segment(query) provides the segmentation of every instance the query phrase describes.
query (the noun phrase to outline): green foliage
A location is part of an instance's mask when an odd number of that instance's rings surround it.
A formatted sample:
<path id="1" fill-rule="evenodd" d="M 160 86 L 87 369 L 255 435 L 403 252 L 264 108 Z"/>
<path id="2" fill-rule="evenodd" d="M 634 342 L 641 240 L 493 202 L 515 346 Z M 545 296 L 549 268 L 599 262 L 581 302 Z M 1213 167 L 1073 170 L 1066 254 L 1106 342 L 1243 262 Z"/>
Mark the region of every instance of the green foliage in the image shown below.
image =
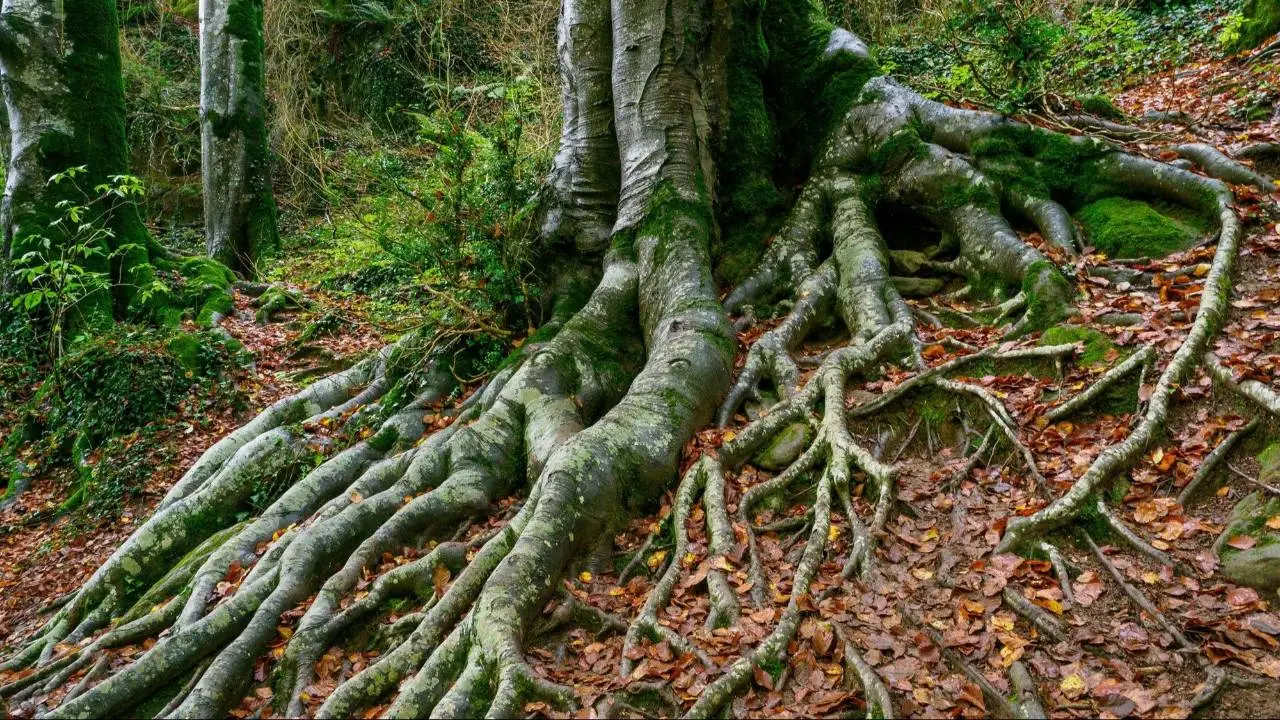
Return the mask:
<path id="1" fill-rule="evenodd" d="M 14 260 L 12 273 L 18 290 L 10 301 L 12 308 L 26 314 L 34 324 L 44 329 L 44 343 L 49 361 L 55 361 L 63 355 L 69 340 L 85 332 L 103 328 L 112 322 L 112 317 L 102 312 L 102 298 L 110 296 L 116 284 L 110 268 L 136 249 L 146 250 L 133 243 L 115 243 L 115 232 L 105 221 L 112 213 L 142 194 L 141 182 L 132 176 L 112 176 L 109 182 L 93 188 L 92 195 L 80 188 L 77 181 L 85 179 L 86 167 L 75 167 L 55 175 L 48 181 L 51 186 L 70 185 L 82 199 L 79 203 L 68 198 L 55 204 L 60 214 L 41 234 L 27 236 L 23 244 L 31 249 Z M 153 277 L 148 286 L 135 288 L 134 299 L 143 304 L 148 303 L 154 295 L 167 293 L 167 288 Z"/>
<path id="2" fill-rule="evenodd" d="M 38 366 L 28 365 L 29 374 L 13 380 L 35 383 L 39 375 L 44 374 L 43 385 L 20 407 L 17 431 L 0 454 L 7 471 L 20 451 L 26 465 L 47 468 L 65 464 L 76 472 L 74 492 L 63 508 L 85 504 L 94 515 L 109 516 L 121 510 L 153 476 L 156 468 L 172 460 L 171 453 L 156 435 L 182 403 L 230 397 L 233 391 L 226 371 L 243 360 L 238 344 L 212 332 L 174 334 L 146 327 L 119 325 L 104 333 L 82 341 L 54 363 L 51 372 L 44 373 Z"/>
<path id="3" fill-rule="evenodd" d="M 314 227 L 305 235 L 306 257 L 287 258 L 274 276 L 372 298 L 371 316 L 398 331 L 426 324 L 460 338 L 464 348 L 485 357 L 482 367 L 494 367 L 505 353 L 512 326 L 523 327 L 540 316 L 537 290 L 528 283 L 533 270 L 536 198 L 548 157 L 528 144 L 524 129 L 531 120 L 530 93 L 536 90 L 528 78 L 517 77 L 511 83 L 439 89 L 434 108 L 406 114 L 417 126 L 415 145 L 400 151 L 386 150 L 364 160 L 358 167 L 366 191 L 358 204 L 337 217 L 329 227 Z M 478 94 L 503 110 L 487 115 L 464 115 L 462 111 Z"/>
<path id="4" fill-rule="evenodd" d="M 1140 257 L 1160 258 L 1188 247 L 1199 237 L 1198 229 L 1161 212 L 1148 203 L 1119 197 L 1107 197 L 1092 203 L 1080 209 L 1075 216 L 1085 230 L 1087 241 L 1099 250 L 1113 257 L 1131 258 Z"/>
<path id="5" fill-rule="evenodd" d="M 1231 52 L 1242 52 L 1258 46 L 1266 40 L 1280 31 L 1280 0 L 1248 0 L 1240 12 L 1229 15 L 1224 22 L 1223 27 L 1218 36 L 1218 40 L 1224 48 Z"/>
<path id="6" fill-rule="evenodd" d="M 933 96 L 979 103 L 1006 112 L 1045 107 L 1057 110 L 1070 109 L 1064 98 L 1080 97 L 1087 101 L 1085 111 L 1110 114 L 1112 108 L 1095 104 L 1099 88 L 1116 88 L 1140 75 L 1188 60 L 1191 47 L 1212 37 L 1219 0 L 1138 4 L 1085 3 L 1057 5 L 1032 0 L 956 0 L 943 3 L 931 12 L 902 18 L 882 31 L 886 39 L 876 47 L 881 64 Z"/>
<path id="7" fill-rule="evenodd" d="M 951 72 L 944 80 L 944 87 L 955 91 L 970 86 L 976 89 L 986 102 L 1002 110 L 1009 111 L 1038 104 L 1047 92 L 1048 63 L 1065 35 L 1064 29 L 1050 19 L 1035 12 L 1033 4 L 1022 0 L 998 0 L 991 2 L 963 0 L 943 31 L 948 51 L 954 62 Z"/>
<path id="8" fill-rule="evenodd" d="M 145 173 L 149 184 L 176 193 L 181 182 L 200 173 L 201 145 L 199 122 L 199 52 L 197 27 L 189 22 L 174 22 L 172 15 L 187 18 L 185 7 L 167 12 L 155 2 L 132 0 L 122 11 L 126 18 L 121 37 L 126 106 L 126 129 L 134 167 Z M 149 214 L 171 214 L 179 198 L 157 196 Z"/>

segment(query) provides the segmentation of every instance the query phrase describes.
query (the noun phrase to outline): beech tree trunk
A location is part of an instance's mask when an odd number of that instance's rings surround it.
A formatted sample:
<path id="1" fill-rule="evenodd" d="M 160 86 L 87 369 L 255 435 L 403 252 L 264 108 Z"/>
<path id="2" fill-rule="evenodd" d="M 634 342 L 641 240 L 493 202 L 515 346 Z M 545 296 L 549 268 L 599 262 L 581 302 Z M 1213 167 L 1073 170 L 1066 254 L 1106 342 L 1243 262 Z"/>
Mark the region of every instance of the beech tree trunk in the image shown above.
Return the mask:
<path id="1" fill-rule="evenodd" d="M 749 514 L 754 504 L 815 477 L 807 539 L 772 632 L 719 672 L 684 711 L 695 717 L 720 716 L 760 668 L 781 666 L 827 552 L 833 500 L 844 500 L 854 541 L 842 578 L 871 573 L 876 541 L 895 505 L 895 469 L 862 444 L 847 425 L 924 385 L 978 403 L 1004 441 L 1036 467 L 998 396 L 945 373 L 975 360 L 1068 359 L 1076 346 L 978 348 L 945 366 L 929 368 L 890 256 L 896 228 L 881 228 L 877 208 L 909 207 L 942 231 L 927 270 L 955 277 L 992 300 L 1011 337 L 1056 323 L 1070 310 L 1074 290 L 1050 255 L 1069 266 L 1081 247 L 1067 209 L 1101 197 L 1139 193 L 1184 205 L 1217 223 L 1218 248 L 1185 343 L 1168 360 L 1130 436 L 1104 451 L 1072 490 L 1038 513 L 1010 521 L 1005 550 L 1035 548 L 1099 497 L 1107 481 L 1138 457 L 1165 421 L 1171 399 L 1221 324 L 1240 231 L 1225 184 L 1085 138 L 1067 137 L 987 113 L 955 109 L 924 98 L 879 72 L 861 40 L 824 20 L 807 0 L 564 0 L 559 35 L 565 118 L 562 142 L 550 180 L 546 229 L 554 316 L 436 431 L 424 426 L 425 411 L 452 390 L 453 374 L 430 338 L 413 336 L 278 403 L 210 448 L 169 492 L 156 511 L 3 668 L 39 666 L 0 694 L 19 699 L 60 683 L 113 647 L 166 633 L 135 661 L 55 709 L 64 718 L 125 713 L 152 697 L 174 717 L 219 717 L 241 701 L 286 612 L 306 607 L 272 671 L 277 712 L 346 718 L 389 700 L 391 717 L 511 717 L 535 700 L 572 709 L 575 695 L 535 674 L 524 658 L 538 619 L 569 572 L 599 567 L 620 527 L 675 483 L 686 443 L 716 414 L 731 423 L 742 402 L 775 387 L 783 399 L 691 465 L 676 490 L 671 558 L 683 559 L 692 507 L 701 495 L 712 553 L 728 557 L 738 545 L 752 581 L 733 589 L 722 567 L 705 574 L 712 628 L 735 623 L 743 602 L 761 607 L 765 587 Z M 390 598 L 426 596 L 421 610 L 384 629 L 393 640 L 375 664 L 346 679 L 315 709 L 305 699 L 319 657 Z M 745 491 L 730 521 L 725 477 L 781 431 L 812 416 L 817 433 L 787 468 Z M 703 651 L 659 621 L 683 568 L 671 561 L 627 630 L 627 649 L 655 641 L 696 657 Z M 849 341 L 825 354 L 805 383 L 791 350 L 828 319 L 844 324 Z M 873 400 L 852 402 L 846 385 L 895 361 L 916 374 Z M 735 327 L 782 299 L 782 318 L 749 347 L 735 383 Z M 298 471 L 314 433 L 346 423 L 349 443 L 312 469 Z M 384 553 L 430 540 L 441 544 L 357 591 Z M 891 698 L 874 672 L 854 662 L 872 715 L 891 716 Z M 266 509 L 235 525 L 263 478 L 286 479 L 287 489 Z M 876 498 L 873 515 L 862 521 L 848 500 L 856 484 Z M 511 496 L 519 498 L 491 533 L 474 524 Z M 1023 242 L 1006 213 L 1037 227 L 1044 243 Z M 714 271 L 736 284 L 722 303 Z M 474 530 L 448 540 L 460 523 Z"/>
<path id="2" fill-rule="evenodd" d="M 255 260 L 261 253 L 277 247 L 279 242 L 271 170 L 271 157 L 266 122 L 262 0 L 200 0 L 201 110 L 204 212 L 208 255 L 241 273 L 253 275 Z"/>
<path id="3" fill-rule="evenodd" d="M 111 176 L 128 174 L 129 156 L 125 132 L 125 109 L 118 40 L 118 19 L 114 0 L 5 0 L 0 18 L 0 70 L 8 118 L 10 152 L 0 222 L 2 228 L 5 283 L 9 288 L 12 263 L 48 240 L 56 247 L 67 238 L 49 225 L 64 214 L 57 206 L 64 200 L 84 205 Z M 136 247 L 108 264 L 105 253 L 88 261 L 93 271 L 114 273 L 115 295 L 103 294 L 84 299 L 77 308 L 81 323 L 101 326 L 127 310 L 136 293 L 154 277 L 148 258 L 151 241 L 133 202 L 116 202 L 105 221 L 115 236 L 105 243 L 107 252 L 126 244 Z M 73 183 L 48 184 L 52 176 L 80 166 L 87 171 Z"/>

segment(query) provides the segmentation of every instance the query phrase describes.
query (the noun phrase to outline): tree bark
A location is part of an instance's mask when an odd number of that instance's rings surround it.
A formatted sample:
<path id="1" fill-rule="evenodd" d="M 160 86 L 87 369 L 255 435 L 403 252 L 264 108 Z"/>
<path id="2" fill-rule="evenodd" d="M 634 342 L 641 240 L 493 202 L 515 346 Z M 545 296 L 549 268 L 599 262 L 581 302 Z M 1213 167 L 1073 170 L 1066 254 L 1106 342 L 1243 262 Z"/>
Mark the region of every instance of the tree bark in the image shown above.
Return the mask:
<path id="1" fill-rule="evenodd" d="M 271 157 L 266 122 L 262 0 L 200 0 L 201 107 L 203 187 L 207 255 L 242 273 L 253 276 L 257 256 L 278 247 L 279 241 L 272 184 Z"/>
<path id="2" fill-rule="evenodd" d="M 811 478 L 807 539 L 770 633 L 718 671 L 687 711 L 694 716 L 719 716 L 759 669 L 783 665 L 832 542 L 832 507 L 844 505 L 853 547 L 840 577 L 867 576 L 895 502 L 896 468 L 865 447 L 848 425 L 923 387 L 965 398 L 991 419 L 987 436 L 1012 445 L 1037 478 L 1036 461 L 999 396 L 948 375 L 969 363 L 1069 358 L 1076 346 L 990 345 L 929 368 L 910 308 L 891 274 L 895 228 L 881 226 L 876 209 L 906 207 L 940 229 L 930 268 L 990 297 L 1011 339 L 1063 319 L 1074 290 L 1050 255 L 1071 260 L 1080 249 L 1067 209 L 1107 196 L 1140 193 L 1198 210 L 1217 223 L 1219 245 L 1192 328 L 1167 365 L 1133 435 L 1103 452 L 1071 491 L 1038 513 L 1009 522 L 1008 549 L 1026 548 L 1069 521 L 1159 433 L 1174 393 L 1221 323 L 1240 231 L 1224 184 L 1084 138 L 1070 138 L 995 115 L 946 107 L 880 74 L 861 40 L 819 17 L 809 1 L 564 0 L 559 37 L 565 108 L 563 144 L 550 176 L 546 230 L 555 268 L 595 266 L 594 289 L 563 294 L 551 321 L 433 434 L 423 425 L 424 410 L 453 389 L 446 361 L 414 336 L 277 404 L 212 447 L 171 490 L 158 509 L 2 669 L 38 665 L 31 688 L 110 646 L 169 631 L 133 663 L 56 709 L 66 718 L 119 713 L 172 687 L 179 672 L 194 675 L 170 706 L 175 717 L 220 717 L 241 700 L 287 611 L 306 607 L 277 664 L 276 710 L 302 716 L 319 656 L 386 599 L 429 586 L 443 568 L 449 577 L 376 663 L 342 682 L 315 712 L 322 717 L 354 716 L 394 696 L 386 714 L 397 717 L 516 717 L 531 700 L 571 707 L 574 695 L 534 674 L 524 655 L 538 619 L 566 575 L 607 550 L 620 527 L 674 484 L 687 444 L 719 407 L 721 425 L 735 421 L 739 404 L 771 385 L 783 399 L 691 466 L 677 489 L 673 533 L 680 562 L 700 493 L 711 543 L 723 559 L 736 544 L 751 581 L 735 590 L 719 570 L 706 574 L 712 625 L 735 622 L 740 601 L 761 606 L 767 582 L 755 541 L 752 507 Z M 342 423 L 375 428 L 296 479 L 272 505 L 241 525 L 231 525 L 259 482 L 296 468 L 313 431 Z M 726 478 L 780 431 L 811 420 L 817 429 L 793 463 L 737 496 L 732 525 Z M 696 656 L 702 651 L 659 621 L 683 570 L 673 558 L 627 634 L 626 647 L 660 641 Z M 753 305 L 768 305 L 786 299 L 782 319 L 749 348 L 736 383 L 731 384 L 737 343 L 729 315 L 748 326 Z M 827 319 L 844 323 L 849 342 L 826 352 L 804 382 L 792 350 Z M 406 544 L 443 540 L 461 522 L 472 531 L 358 590 L 383 556 Z M 847 386 L 898 362 L 910 377 L 871 400 L 853 404 Z M 712 264 L 735 253 L 755 267 L 721 303 Z M 850 656 L 874 714 L 891 715 L 889 692 L 867 665 Z M 487 533 L 472 522 L 514 495 L 513 510 Z M 874 513 L 864 523 L 850 498 L 856 486 L 875 496 Z M 1006 212 L 1038 228 L 1045 243 L 1024 242 Z M 423 351 L 426 371 L 413 382 L 401 368 Z"/>
<path id="3" fill-rule="evenodd" d="M 57 203 L 67 201 L 84 204 L 94 189 L 114 176 L 128 174 L 129 156 L 125 132 L 125 109 L 118 40 L 118 18 L 113 0 L 5 0 L 0 18 L 0 79 L 3 83 L 10 137 L 6 184 L 0 213 L 6 286 L 11 280 L 9 271 L 13 261 L 40 247 L 41 239 L 49 239 L 54 246 L 66 239 L 49 226 L 63 215 Z M 126 310 L 137 291 L 154 277 L 147 260 L 151 240 L 132 201 L 114 203 L 105 221 L 115 235 L 106 243 L 108 251 L 127 244 L 135 247 L 109 263 L 104 255 L 90 260 L 91 271 L 113 272 L 116 291 L 84 299 L 78 307 L 81 323 L 100 326 Z M 87 170 L 76 182 L 52 186 L 47 182 L 54 175 L 79 166 Z"/>

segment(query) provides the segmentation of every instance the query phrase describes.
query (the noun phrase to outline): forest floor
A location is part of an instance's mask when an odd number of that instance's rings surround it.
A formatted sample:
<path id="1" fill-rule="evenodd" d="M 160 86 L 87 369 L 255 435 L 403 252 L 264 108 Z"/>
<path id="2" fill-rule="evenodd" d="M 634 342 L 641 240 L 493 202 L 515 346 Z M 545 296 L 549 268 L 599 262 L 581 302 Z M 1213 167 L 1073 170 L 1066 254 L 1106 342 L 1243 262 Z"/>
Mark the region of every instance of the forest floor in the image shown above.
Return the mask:
<path id="1" fill-rule="evenodd" d="M 1080 570 L 1066 596 L 1046 561 L 994 553 L 1006 521 L 1043 506 L 1019 456 L 984 457 L 966 474 L 968 429 L 964 412 L 907 404 L 897 416 L 850 428 L 900 467 L 895 511 L 877 545 L 877 573 L 867 582 L 840 579 L 850 535 L 844 513 L 835 513 L 828 553 L 782 676 L 757 671 L 752 689 L 733 703 L 734 716 L 829 716 L 859 710 L 865 699 L 847 683 L 844 642 L 856 647 L 889 687 L 899 715 L 918 717 L 984 717 L 996 711 L 970 670 L 1008 696 L 1007 668 L 1019 659 L 1031 669 L 1050 714 L 1065 717 L 1182 717 L 1204 674 L 1157 623 L 1137 611 L 1108 570 L 1085 545 L 1062 543 L 1067 561 Z M 1212 547 L 1240 498 L 1259 489 L 1257 453 L 1266 438 L 1277 439 L 1276 423 L 1265 424 L 1229 456 L 1207 497 L 1184 507 L 1176 498 L 1210 451 L 1257 413 L 1201 373 L 1181 389 L 1170 431 L 1135 468 L 1118 511 L 1149 543 L 1178 560 L 1178 573 L 1124 546 L 1101 548 L 1125 582 L 1140 588 L 1234 679 L 1201 714 L 1207 717 L 1273 717 L 1280 686 L 1280 599 L 1222 581 Z M 350 318 L 350 302 L 304 287 L 316 306 L 259 326 L 246 295 L 222 326 L 256 356 L 238 381 L 248 398 L 241 409 L 174 419 L 167 433 L 176 458 L 162 461 L 141 499 L 116 522 L 84 527 L 73 517 L 31 522 L 31 511 L 56 507 L 66 487 L 38 480 L 17 504 L 0 515 L 0 644 L 29 633 L 43 606 L 78 587 L 126 536 L 205 447 L 271 402 L 297 389 L 300 371 L 317 366 L 316 354 L 298 355 L 302 319 L 332 312 Z M 801 486 L 791 501 L 759 511 L 749 522 L 774 528 L 755 534 L 768 583 L 763 607 L 754 608 L 744 556 L 710 556 L 701 509 L 688 518 L 688 552 L 673 558 L 669 539 L 646 544 L 672 509 L 669 495 L 655 514 L 637 519 L 617 539 L 619 566 L 641 551 L 632 577 L 583 571 L 565 584 L 565 595 L 630 623 L 667 563 L 679 563 L 686 571 L 660 621 L 698 644 L 716 666 L 734 660 L 771 630 L 789 599 L 794 568 L 805 537 L 806 489 Z M 1003 400 L 1053 492 L 1064 491 L 1104 446 L 1128 434 L 1129 414 L 1091 413 L 1051 424 L 1042 418 L 1060 391 L 1084 389 L 1124 353 L 1144 346 L 1175 347 L 1187 330 L 1210 249 L 1201 247 L 1136 268 L 1166 275 L 1153 288 L 1137 288 L 1088 273 L 1107 259 L 1088 255 L 1077 266 L 1083 313 L 1072 322 L 1108 336 L 1101 361 L 1045 375 L 1029 371 L 971 377 Z M 1118 107 L 1136 116 L 1148 110 L 1182 110 L 1196 119 L 1192 127 L 1168 125 L 1132 148 L 1149 152 L 1174 140 L 1208 142 L 1224 150 L 1277 136 L 1277 117 L 1244 125 L 1231 118 L 1232 102 L 1280 87 L 1280 64 L 1207 59 L 1150 78 L 1116 97 Z M 634 671 L 621 678 L 623 635 L 548 626 L 529 656 L 542 675 L 575 688 L 585 712 L 629 683 L 653 682 L 683 708 L 719 673 L 691 655 L 679 656 L 667 643 L 642 645 L 633 652 Z M 1280 221 L 1268 198 L 1238 187 L 1239 206 L 1249 219 L 1229 320 L 1216 351 L 1234 374 L 1280 386 Z M 728 630 L 705 630 L 708 600 L 696 587 L 712 567 L 726 571 L 744 609 L 742 621 Z M 314 710 L 342 679 L 363 668 L 375 654 L 334 647 L 321 660 L 306 697 Z M 954 340 L 980 346 L 998 342 L 998 330 L 978 327 L 924 329 L 925 356 L 934 366 L 955 358 Z M 335 334 L 316 342 L 338 358 L 370 350 L 384 342 L 377 330 L 363 322 L 344 322 Z M 1055 643 L 1003 604 L 1006 587 L 1046 610 L 1066 628 L 1066 641 Z M 746 490 L 771 476 L 752 465 L 726 477 L 730 514 Z M 704 431 L 686 449 L 689 464 L 735 430 Z M 851 390 L 851 405 L 858 393 L 883 392 L 910 375 L 896 371 Z M 256 717 L 272 695 L 263 684 L 232 714 Z M 422 554 L 417 548 L 384 557 L 378 575 Z M 1141 318 L 1129 327 L 1098 322 L 1100 316 L 1134 312 Z M 287 638 L 306 604 L 285 615 L 281 644 Z M 111 651 L 121 665 L 145 648 L 130 645 Z M 874 514 L 871 502 L 854 497 L 859 516 Z M 272 657 L 264 657 L 256 677 L 267 678 Z M 1232 546 L 1245 547 L 1257 539 L 1235 535 Z M 939 301 L 921 301 L 919 307 L 938 313 Z M 817 343 L 800 348 L 801 355 L 821 352 Z M 554 716 L 552 709 L 534 704 L 529 711 Z M 973 307 L 952 301 L 949 308 L 964 313 Z M 392 609 L 390 620 L 417 608 Z M 744 347 L 765 328 L 744 335 Z M 437 575 L 437 593 L 451 580 Z M 1280 515 L 1266 524 L 1280 530 Z"/>

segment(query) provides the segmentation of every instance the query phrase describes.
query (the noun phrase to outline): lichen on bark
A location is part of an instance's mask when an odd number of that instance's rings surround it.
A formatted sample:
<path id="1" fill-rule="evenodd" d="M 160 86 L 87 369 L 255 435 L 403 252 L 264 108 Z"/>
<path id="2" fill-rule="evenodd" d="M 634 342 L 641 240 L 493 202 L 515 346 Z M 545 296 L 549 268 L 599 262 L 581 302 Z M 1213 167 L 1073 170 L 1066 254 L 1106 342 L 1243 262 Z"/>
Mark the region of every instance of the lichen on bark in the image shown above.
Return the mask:
<path id="1" fill-rule="evenodd" d="M 207 255 L 244 274 L 254 275 L 258 256 L 278 250 L 279 241 L 272 177 L 271 151 L 266 124 L 266 103 L 262 0 L 200 0 L 201 97 L 201 119 L 204 207 Z"/>
<path id="2" fill-rule="evenodd" d="M 1080 519 L 1118 524 L 1104 509 L 1109 481 L 1142 453 L 1163 424 L 1172 397 L 1219 327 L 1240 231 L 1223 184 L 1092 140 L 1073 139 L 989 113 L 952 108 L 924 97 L 877 71 L 862 41 L 827 22 L 808 0 L 724 3 L 701 0 L 564 0 L 559 35 L 566 115 L 561 149 L 548 183 L 546 233 L 552 268 L 595 268 L 568 276 L 595 289 L 569 292 L 550 323 L 430 433 L 423 412 L 454 388 L 443 356 L 426 357 L 429 381 L 409 392 L 401 371 L 421 345 L 414 336 L 277 404 L 209 449 L 166 496 L 158 510 L 5 666 L 37 665 L 41 681 L 76 661 L 158 581 L 172 598 L 146 632 L 169 631 L 135 661 L 55 710 L 68 717 L 127 712 L 182 672 L 195 671 L 169 708 L 178 717 L 222 716 L 240 700 L 286 613 L 306 607 L 280 654 L 273 688 L 279 713 L 301 715 L 319 656 L 383 599 L 449 572 L 379 660 L 344 680 L 316 711 L 321 717 L 351 716 L 390 700 L 389 716 L 513 716 L 535 701 L 567 709 L 575 696 L 534 673 L 524 653 L 562 578 L 607 553 L 620 526 L 675 485 L 690 439 L 713 418 L 733 424 L 742 403 L 771 404 L 687 468 L 667 528 L 681 549 L 700 494 L 714 551 L 740 556 L 751 582 L 743 600 L 762 607 L 765 589 L 751 508 L 810 479 L 806 540 L 787 599 L 760 643 L 720 669 L 688 710 L 696 716 L 721 715 L 759 669 L 781 668 L 829 549 L 832 514 L 842 504 L 853 540 L 840 577 L 867 577 L 896 501 L 897 468 L 873 452 L 849 427 L 919 389 L 974 407 L 989 423 L 987 437 L 1012 447 L 1031 480 L 1046 484 L 999 395 L 954 373 L 990 362 L 1064 362 L 1082 350 L 1075 334 L 1047 344 L 991 343 L 931 368 L 895 268 L 902 265 L 897 228 L 880 218 L 885 207 L 910 211 L 939 231 L 913 264 L 948 282 L 990 295 L 1010 338 L 1055 324 L 1068 314 L 1076 290 L 1052 257 L 1075 258 L 1082 250 L 1068 212 L 1110 196 L 1139 195 L 1176 203 L 1215 220 L 1219 244 L 1192 329 L 1164 368 L 1131 436 L 1103 451 L 1072 489 L 1037 513 L 1010 520 L 1005 549 L 1037 548 L 1048 532 Z M 380 426 L 295 478 L 271 506 L 227 534 L 256 482 L 295 470 L 312 430 L 352 418 L 380 418 Z M 782 433 L 794 433 L 803 447 L 778 459 L 779 471 L 729 501 L 725 478 Z M 672 561 L 627 636 L 631 647 L 653 637 L 701 653 L 658 620 L 683 569 Z M 760 259 L 722 302 L 712 263 L 740 244 Z M 374 581 L 368 597 L 357 589 L 382 556 L 402 545 L 442 541 L 421 558 Z M 739 619 L 737 594 L 722 573 L 705 576 L 716 628 Z M 733 382 L 738 328 L 775 302 L 782 316 L 752 344 Z M 804 374 L 792 352 L 823 324 L 840 327 L 840 340 Z M 887 363 L 903 365 L 905 380 L 869 399 L 848 393 L 853 378 L 876 376 Z M 845 641 L 871 708 L 891 714 L 889 692 Z M 1136 353 L 1079 396 L 1089 401 L 1130 370 L 1146 372 L 1155 352 Z M 871 515 L 863 520 L 850 497 L 856 484 L 867 489 Z M 1019 219 L 1039 229 L 1046 245 L 1030 244 L 1013 227 Z M 233 566 L 250 570 L 220 598 L 216 590 Z M 474 530 L 476 517 L 494 519 L 493 530 L 448 537 L 461 524 Z M 206 132 L 225 129 L 225 115 L 206 113 Z M 163 579 L 184 556 L 182 579 Z M 502 518 L 491 518 L 508 497 L 516 499 Z"/>

